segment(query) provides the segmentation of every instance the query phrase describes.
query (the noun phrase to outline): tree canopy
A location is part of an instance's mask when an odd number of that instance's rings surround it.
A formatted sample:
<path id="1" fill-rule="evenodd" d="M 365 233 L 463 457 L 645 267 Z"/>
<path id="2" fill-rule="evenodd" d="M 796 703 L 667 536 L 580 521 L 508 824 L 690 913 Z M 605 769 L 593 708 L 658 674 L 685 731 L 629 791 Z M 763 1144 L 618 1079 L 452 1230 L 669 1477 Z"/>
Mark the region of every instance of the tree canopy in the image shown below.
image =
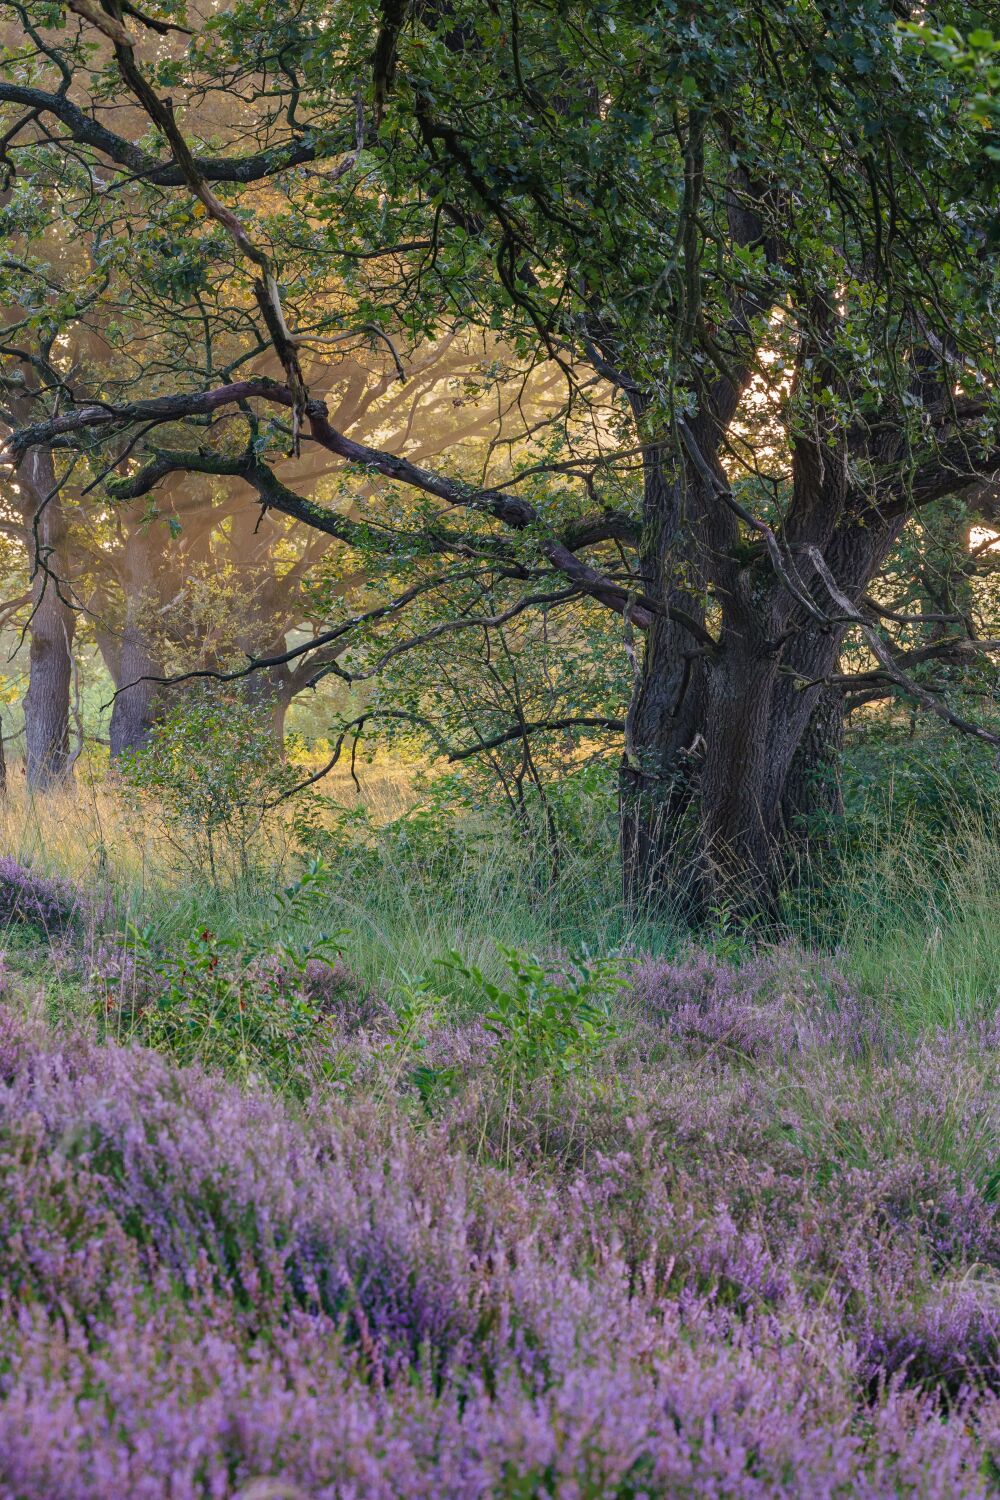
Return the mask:
<path id="1" fill-rule="evenodd" d="M 1000 736 L 929 668 L 991 661 L 998 633 L 964 595 L 969 517 L 993 518 L 1000 457 L 997 386 L 997 163 L 984 146 L 976 77 L 907 27 L 912 8 L 873 0 L 572 4 L 548 0 L 200 5 L 28 0 L 1 4 L 0 159 L 7 252 L 0 264 L 5 455 L 33 540 L 34 617 L 56 641 L 76 606 L 62 540 L 67 510 L 97 526 L 131 513 L 139 535 L 160 521 L 163 547 L 182 526 L 169 495 L 183 481 L 194 511 L 234 495 L 292 536 L 320 536 L 328 579 L 309 639 L 282 649 L 283 628 L 244 636 L 248 668 L 202 662 L 220 676 L 289 671 L 384 683 L 364 716 L 421 724 L 450 756 L 573 730 L 618 735 L 625 881 L 636 899 L 668 894 L 696 911 L 722 900 L 767 907 L 788 865 L 803 818 L 837 796 L 828 776 L 847 704 L 893 695 L 996 747 Z M 542 694 L 544 714 L 504 689 L 486 732 L 397 681 L 394 664 L 415 652 L 433 664 L 453 643 L 480 677 L 493 635 L 513 623 L 543 639 L 564 676 Z M 429 349 L 449 340 L 470 364 L 428 440 L 396 417 Z M 936 567 L 939 607 L 911 601 L 942 533 Z M 942 29 L 963 19 L 964 6 L 930 5 L 919 18 Z M 166 676 L 146 648 L 118 682 Z"/>

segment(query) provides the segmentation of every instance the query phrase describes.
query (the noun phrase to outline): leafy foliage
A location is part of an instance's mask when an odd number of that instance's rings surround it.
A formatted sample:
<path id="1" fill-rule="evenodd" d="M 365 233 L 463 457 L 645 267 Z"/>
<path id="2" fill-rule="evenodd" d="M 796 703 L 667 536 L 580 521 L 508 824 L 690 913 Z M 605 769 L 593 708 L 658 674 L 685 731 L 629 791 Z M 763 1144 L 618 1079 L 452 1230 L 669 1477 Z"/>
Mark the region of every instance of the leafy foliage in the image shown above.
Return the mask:
<path id="1" fill-rule="evenodd" d="M 608 1006 L 611 995 L 625 984 L 620 963 L 614 958 L 589 959 L 586 955 L 570 961 L 556 972 L 539 958 L 509 947 L 499 948 L 511 975 L 508 989 L 486 977 L 480 967 L 467 964 L 457 952 L 441 962 L 470 983 L 488 1007 L 484 1012 L 484 1025 L 497 1040 L 496 1062 L 503 1084 L 515 1087 L 543 1072 L 570 1073 L 581 1066 L 609 1040 L 614 1028 Z"/>
<path id="2" fill-rule="evenodd" d="M 314 930 L 303 940 L 294 936 L 328 901 L 328 869 L 317 860 L 275 900 L 273 913 L 254 930 L 224 936 L 203 927 L 163 945 L 149 929 L 131 931 L 125 943 L 102 946 L 92 966 L 91 981 L 98 994 L 98 1018 L 106 1034 L 130 1036 L 163 1047 L 183 1061 L 202 1060 L 245 1078 L 256 1075 L 293 1090 L 308 1088 L 310 1061 L 315 1069 L 330 1017 L 316 969 L 322 966 L 332 973 L 342 953 L 341 937 Z"/>
<path id="3" fill-rule="evenodd" d="M 86 576 L 119 640 L 150 657 L 176 602 L 164 582 L 184 570 L 182 657 L 222 671 L 244 659 L 289 693 L 334 678 L 354 695 L 336 727 L 400 725 L 457 761 L 481 755 L 520 817 L 541 816 L 554 866 L 562 839 L 546 788 L 571 763 L 621 736 L 624 833 L 635 887 L 709 911 L 754 900 L 769 919 L 798 822 L 796 760 L 825 687 L 857 686 L 866 701 L 899 697 L 992 744 L 995 732 L 961 714 L 932 666 L 997 654 L 967 597 L 935 615 L 948 629 L 909 648 L 909 625 L 881 586 L 896 562 L 932 597 L 928 546 L 907 550 L 927 507 L 956 500 L 979 508 L 998 459 L 996 181 L 968 95 L 968 67 L 989 81 L 992 36 L 954 31 L 963 9 L 949 0 L 929 17 L 939 41 L 912 46 L 885 0 L 846 0 L 835 21 L 822 3 L 662 6 L 519 3 L 510 15 L 471 0 L 418 8 L 307 0 L 283 23 L 269 0 L 218 9 L 178 31 L 164 16 L 83 7 L 73 27 L 56 26 L 46 0 L 14 5 L 0 85 L 11 177 L 6 214 L 18 254 L 0 274 L 14 318 L 0 376 L 11 391 L 11 455 L 45 450 L 87 545 Z M 233 790 L 219 782 L 204 797 L 202 864 L 248 867 L 251 835 L 234 829 Z M 437 456 L 396 386 L 452 341 L 463 355 L 434 398 Z M 113 515 L 127 540 L 113 588 L 103 558 Z M 234 488 L 255 497 L 242 513 L 243 553 L 218 541 L 235 530 Z M 151 537 L 176 560 L 143 576 Z M 118 131 L 123 106 L 139 110 L 139 135 Z M 650 835 L 675 820 L 691 838 Z M 177 795 L 176 754 L 161 790 Z"/>
<path id="4" fill-rule="evenodd" d="M 242 701 L 208 693 L 187 696 L 166 712 L 151 733 L 148 744 L 122 758 L 119 769 L 125 786 L 158 818 L 175 853 L 196 873 L 216 886 L 250 876 L 259 866 L 259 852 L 264 845 L 263 828 L 274 805 L 302 777 L 275 753 L 274 733 L 266 712 Z"/>

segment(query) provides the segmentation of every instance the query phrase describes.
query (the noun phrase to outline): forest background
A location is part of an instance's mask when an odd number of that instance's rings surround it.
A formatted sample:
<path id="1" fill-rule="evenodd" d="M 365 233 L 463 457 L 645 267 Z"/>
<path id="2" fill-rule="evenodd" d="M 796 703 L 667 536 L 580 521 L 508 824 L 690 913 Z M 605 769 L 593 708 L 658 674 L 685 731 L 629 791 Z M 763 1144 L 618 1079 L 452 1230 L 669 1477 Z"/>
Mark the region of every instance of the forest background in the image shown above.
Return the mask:
<path id="1" fill-rule="evenodd" d="M 1000 395 L 1000 41 L 1000 9 L 889 0 L 380 0 L 0 0 L 0 1185 L 0 1500 L 343 1500 L 364 1497 L 987 1496 L 1000 1485 Z"/>

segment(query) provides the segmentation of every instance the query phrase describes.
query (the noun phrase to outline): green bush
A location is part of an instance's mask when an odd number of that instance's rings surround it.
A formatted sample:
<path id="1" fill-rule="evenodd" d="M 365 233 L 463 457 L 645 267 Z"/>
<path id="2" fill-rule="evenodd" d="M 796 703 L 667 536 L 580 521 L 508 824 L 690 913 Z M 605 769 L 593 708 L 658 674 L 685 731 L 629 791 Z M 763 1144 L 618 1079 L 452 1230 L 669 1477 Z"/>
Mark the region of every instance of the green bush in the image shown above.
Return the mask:
<path id="1" fill-rule="evenodd" d="M 567 1074 L 576 1070 L 608 1041 L 615 1030 L 609 1004 L 612 994 L 625 983 L 620 963 L 615 957 L 592 959 L 583 955 L 561 965 L 559 973 L 537 956 L 497 944 L 511 976 L 508 988 L 489 979 L 478 966 L 466 963 L 458 952 L 449 954 L 442 964 L 469 982 L 489 1006 L 484 1015 L 485 1026 L 496 1039 L 496 1068 L 501 1079 L 511 1087 L 542 1074 Z"/>
<path id="2" fill-rule="evenodd" d="M 320 932 L 295 940 L 328 899 L 329 868 L 316 860 L 295 883 L 276 896 L 271 913 L 239 934 L 222 935 L 203 925 L 164 944 L 149 928 L 132 930 L 124 947 L 101 950 L 107 975 L 93 974 L 104 1031 L 126 1024 L 129 1035 L 170 1052 L 182 1062 L 201 1061 L 241 1077 L 262 1076 L 281 1089 L 301 1090 L 309 1054 L 324 1040 L 327 1017 L 311 991 L 308 971 L 317 964 L 332 968 L 342 954 L 341 935 Z"/>
<path id="3" fill-rule="evenodd" d="M 121 778 L 136 800 L 157 813 L 163 832 L 177 857 L 196 877 L 209 881 L 216 890 L 249 877 L 260 868 L 266 850 L 275 844 L 274 837 L 264 838 L 265 823 L 270 836 L 283 829 L 280 821 L 269 817 L 281 803 L 282 797 L 302 776 L 282 758 L 268 713 L 243 701 L 208 691 L 197 693 L 167 712 L 156 725 L 146 746 L 123 757 L 119 763 Z"/>

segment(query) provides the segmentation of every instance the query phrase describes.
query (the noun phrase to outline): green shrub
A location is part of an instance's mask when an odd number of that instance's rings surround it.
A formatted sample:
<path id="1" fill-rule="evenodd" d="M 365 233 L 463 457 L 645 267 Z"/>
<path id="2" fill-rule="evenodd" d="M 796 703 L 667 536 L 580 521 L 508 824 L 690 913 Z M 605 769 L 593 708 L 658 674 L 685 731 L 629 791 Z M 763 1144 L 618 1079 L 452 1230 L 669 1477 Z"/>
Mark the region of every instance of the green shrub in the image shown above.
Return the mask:
<path id="1" fill-rule="evenodd" d="M 296 941 L 296 935 L 314 918 L 317 906 L 326 904 L 329 869 L 315 860 L 299 880 L 275 897 L 271 913 L 238 935 L 222 935 L 203 925 L 164 944 L 148 928 L 132 930 L 124 947 L 101 949 L 106 975 L 94 974 L 104 1030 L 125 1020 L 129 1034 L 170 1052 L 184 1063 L 198 1059 L 239 1076 L 263 1075 L 279 1088 L 302 1089 L 308 1056 L 325 1038 L 327 1017 L 313 993 L 309 971 L 316 964 L 332 967 L 342 954 L 341 935 L 318 932 Z"/>
<path id="2" fill-rule="evenodd" d="M 614 957 L 591 960 L 587 955 L 570 960 L 557 973 L 539 957 L 497 944 L 510 973 L 509 988 L 490 980 L 477 965 L 467 964 L 457 952 L 449 954 L 442 964 L 472 984 L 489 1005 L 483 1017 L 487 1029 L 496 1039 L 496 1067 L 501 1080 L 512 1086 L 543 1074 L 565 1074 L 573 1072 L 607 1042 L 615 1030 L 609 1004 L 612 994 L 625 983 L 620 962 Z"/>
<path id="3" fill-rule="evenodd" d="M 274 851 L 275 839 L 262 837 L 267 822 L 272 836 L 281 826 L 273 815 L 284 794 L 301 779 L 301 773 L 282 759 L 267 712 L 241 701 L 216 693 L 200 692 L 169 710 L 153 729 L 148 745 L 121 758 L 119 765 L 122 780 L 137 801 L 156 811 L 164 834 L 175 855 L 196 877 L 209 881 L 216 890 L 248 877 L 260 867 L 264 848 Z"/>

